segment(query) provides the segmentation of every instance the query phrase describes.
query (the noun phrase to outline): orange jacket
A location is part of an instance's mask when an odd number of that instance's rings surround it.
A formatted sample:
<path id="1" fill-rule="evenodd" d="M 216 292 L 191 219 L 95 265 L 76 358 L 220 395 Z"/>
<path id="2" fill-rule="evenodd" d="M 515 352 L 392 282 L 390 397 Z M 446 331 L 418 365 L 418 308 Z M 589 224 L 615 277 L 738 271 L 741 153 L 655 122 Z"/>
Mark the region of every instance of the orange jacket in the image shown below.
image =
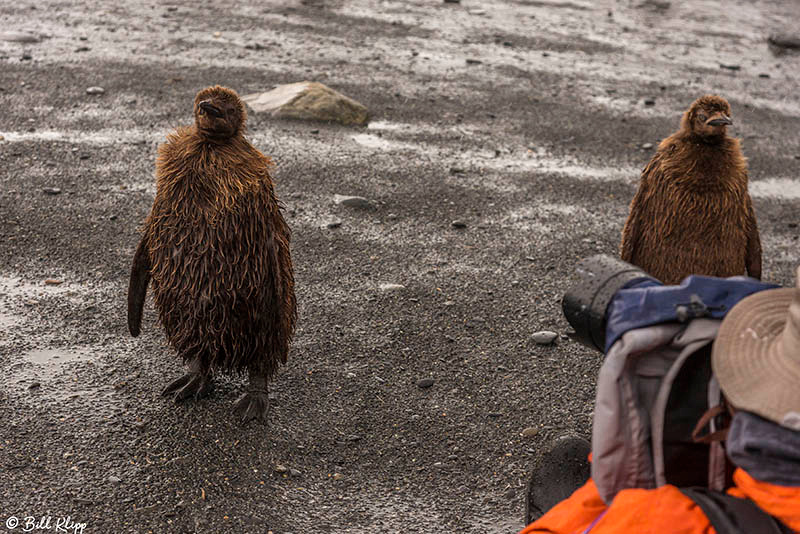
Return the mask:
<path id="1" fill-rule="evenodd" d="M 527 527 L 520 534 L 546 533 L 557 534 L 582 534 L 594 523 L 589 534 L 633 533 L 642 534 L 716 534 L 715 530 L 699 507 L 674 486 L 668 485 L 653 489 L 630 489 L 619 492 L 608 507 L 602 500 L 591 478 L 586 484 Z M 789 487 L 773 485 L 755 480 L 742 469 L 737 469 L 734 474 L 734 486 L 727 492 L 737 497 L 748 497 L 765 511 L 776 517 L 796 532 L 800 532 L 800 487 Z"/>

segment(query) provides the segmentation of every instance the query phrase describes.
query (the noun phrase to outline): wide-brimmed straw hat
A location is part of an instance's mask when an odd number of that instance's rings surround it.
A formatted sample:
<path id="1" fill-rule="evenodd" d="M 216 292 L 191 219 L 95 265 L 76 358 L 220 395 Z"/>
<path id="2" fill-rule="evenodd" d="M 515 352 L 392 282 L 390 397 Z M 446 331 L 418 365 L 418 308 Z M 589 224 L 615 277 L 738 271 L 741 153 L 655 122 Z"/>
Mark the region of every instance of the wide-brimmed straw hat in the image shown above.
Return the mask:
<path id="1" fill-rule="evenodd" d="M 796 430 L 800 430 L 800 267 L 797 271 L 797 284 L 795 288 L 766 290 L 754 294 L 742 300 L 727 314 L 720 327 L 712 352 L 712 366 L 721 388 L 729 402 L 737 409 L 752 412 L 778 424 Z"/>

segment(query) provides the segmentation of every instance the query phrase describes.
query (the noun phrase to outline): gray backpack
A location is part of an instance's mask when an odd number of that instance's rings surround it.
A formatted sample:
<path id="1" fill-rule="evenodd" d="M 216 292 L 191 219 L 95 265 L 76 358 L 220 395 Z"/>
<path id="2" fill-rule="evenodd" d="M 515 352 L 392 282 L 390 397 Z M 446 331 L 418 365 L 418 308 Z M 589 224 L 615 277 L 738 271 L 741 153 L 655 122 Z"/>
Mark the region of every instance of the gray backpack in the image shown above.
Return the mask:
<path id="1" fill-rule="evenodd" d="M 719 404 L 721 395 L 711 372 L 710 349 L 720 324 L 717 319 L 699 318 L 685 324 L 665 323 L 627 331 L 611 346 L 599 371 L 592 437 L 593 462 L 590 470 L 601 496 L 608 504 L 620 490 L 628 488 L 653 488 L 667 484 L 679 486 L 700 486 L 716 490 L 724 490 L 730 470 L 720 443 L 693 443 L 691 436 L 697 422 L 708 409 Z"/>
<path id="2" fill-rule="evenodd" d="M 698 420 L 711 408 L 720 404 L 722 394 L 711 372 L 711 347 L 721 320 L 697 318 L 687 324 L 664 323 L 628 331 L 612 345 L 599 372 L 592 438 L 592 477 L 602 498 L 609 504 L 620 490 L 628 488 L 653 488 L 668 484 L 677 486 L 702 509 L 719 534 L 781 534 L 791 532 L 786 526 L 762 510 L 751 501 L 730 496 L 722 492 L 731 484 L 732 464 L 728 462 L 720 442 L 696 443 L 691 438 Z M 710 423 L 712 433 L 716 430 L 713 418 Z"/>

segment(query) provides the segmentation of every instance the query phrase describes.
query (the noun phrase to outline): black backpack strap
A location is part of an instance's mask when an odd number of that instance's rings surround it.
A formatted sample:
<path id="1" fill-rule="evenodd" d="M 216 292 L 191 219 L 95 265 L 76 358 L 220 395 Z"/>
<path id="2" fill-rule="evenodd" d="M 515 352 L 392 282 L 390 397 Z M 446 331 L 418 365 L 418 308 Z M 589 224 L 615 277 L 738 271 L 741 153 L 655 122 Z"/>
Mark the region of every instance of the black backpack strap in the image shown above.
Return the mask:
<path id="1" fill-rule="evenodd" d="M 681 492 L 695 502 L 705 514 L 718 534 L 792 534 L 792 531 L 776 518 L 768 514 L 760 508 L 751 500 L 738 498 L 719 492 L 703 488 L 680 488 Z"/>

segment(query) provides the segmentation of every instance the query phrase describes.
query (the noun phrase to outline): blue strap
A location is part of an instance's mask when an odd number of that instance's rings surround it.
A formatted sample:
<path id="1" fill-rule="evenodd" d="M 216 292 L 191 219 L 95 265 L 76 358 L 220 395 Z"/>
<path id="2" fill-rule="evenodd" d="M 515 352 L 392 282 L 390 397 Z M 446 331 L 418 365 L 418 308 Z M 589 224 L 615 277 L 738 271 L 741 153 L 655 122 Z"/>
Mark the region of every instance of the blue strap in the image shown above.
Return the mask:
<path id="1" fill-rule="evenodd" d="M 686 322 L 697 317 L 709 317 L 720 319 L 738 302 L 749 295 L 764 290 L 778 288 L 778 285 L 763 282 L 744 276 L 721 278 L 697 275 L 690 275 L 677 286 L 665 286 L 651 279 L 635 280 L 615 293 L 607 309 L 606 340 L 605 353 L 626 331 L 667 322 Z"/>

